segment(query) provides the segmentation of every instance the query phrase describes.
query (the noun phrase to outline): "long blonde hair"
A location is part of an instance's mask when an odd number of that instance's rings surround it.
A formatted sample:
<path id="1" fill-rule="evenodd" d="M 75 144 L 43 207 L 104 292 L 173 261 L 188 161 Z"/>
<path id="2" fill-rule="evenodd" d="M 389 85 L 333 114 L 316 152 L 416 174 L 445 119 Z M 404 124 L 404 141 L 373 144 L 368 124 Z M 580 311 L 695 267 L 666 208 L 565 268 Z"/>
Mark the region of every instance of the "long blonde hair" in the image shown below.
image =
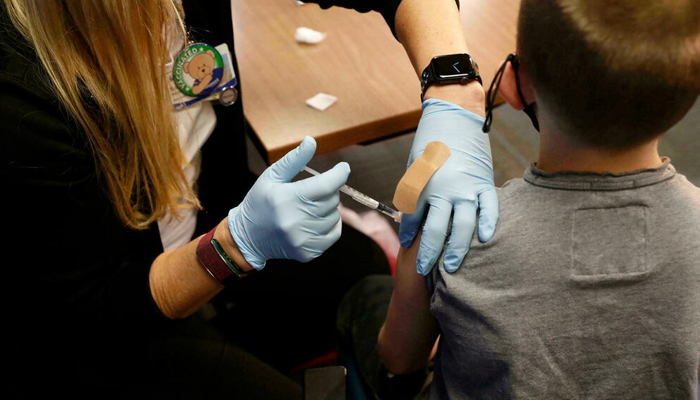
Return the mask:
<path id="1" fill-rule="evenodd" d="M 92 147 L 99 177 L 104 181 L 116 213 L 126 226 L 142 230 L 171 210 L 177 215 L 177 209 L 199 207 L 196 195 L 187 182 L 182 168 L 185 161 L 179 143 L 164 65 L 170 60 L 170 29 L 174 26 L 184 27 L 172 0 L 89 0 L 71 1 L 49 0 L 4 0 L 13 23 L 34 48 L 48 74 L 51 86 L 68 111 L 82 126 Z M 92 100 L 86 102 L 86 89 Z"/>

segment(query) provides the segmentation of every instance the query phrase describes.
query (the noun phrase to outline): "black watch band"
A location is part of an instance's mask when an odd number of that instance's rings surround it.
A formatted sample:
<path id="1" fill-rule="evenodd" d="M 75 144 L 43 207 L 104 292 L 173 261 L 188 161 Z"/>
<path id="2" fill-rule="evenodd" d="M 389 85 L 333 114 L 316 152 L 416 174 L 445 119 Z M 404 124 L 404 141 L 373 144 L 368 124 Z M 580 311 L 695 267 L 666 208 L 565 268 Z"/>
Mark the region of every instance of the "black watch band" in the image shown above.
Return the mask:
<path id="1" fill-rule="evenodd" d="M 432 59 L 430 63 L 424 70 L 421 77 L 421 100 L 422 102 L 427 89 L 434 84 L 464 84 L 476 80 L 483 85 L 479 72 L 478 65 L 469 54 L 465 53 L 437 56 Z"/>

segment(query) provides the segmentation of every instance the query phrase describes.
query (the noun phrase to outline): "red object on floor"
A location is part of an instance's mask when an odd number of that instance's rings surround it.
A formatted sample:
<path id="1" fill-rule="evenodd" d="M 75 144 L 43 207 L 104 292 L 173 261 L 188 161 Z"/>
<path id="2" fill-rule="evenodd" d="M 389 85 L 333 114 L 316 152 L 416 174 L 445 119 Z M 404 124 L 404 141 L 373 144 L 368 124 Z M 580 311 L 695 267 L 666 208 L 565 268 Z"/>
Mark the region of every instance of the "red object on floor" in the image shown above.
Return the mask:
<path id="1" fill-rule="evenodd" d="M 328 353 L 294 367 L 289 373 L 297 373 L 307 369 L 316 367 L 328 364 L 337 361 L 337 352 L 333 351 Z"/>

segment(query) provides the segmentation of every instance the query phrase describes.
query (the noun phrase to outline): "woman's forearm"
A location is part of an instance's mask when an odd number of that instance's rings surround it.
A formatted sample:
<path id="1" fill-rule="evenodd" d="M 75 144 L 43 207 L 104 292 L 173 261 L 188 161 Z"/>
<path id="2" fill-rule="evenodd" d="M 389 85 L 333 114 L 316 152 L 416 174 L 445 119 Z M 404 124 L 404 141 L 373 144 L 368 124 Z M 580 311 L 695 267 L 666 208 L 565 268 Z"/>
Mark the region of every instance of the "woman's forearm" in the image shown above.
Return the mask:
<path id="1" fill-rule="evenodd" d="M 201 265 L 196 255 L 195 251 L 201 237 L 198 238 L 179 248 L 167 251 L 157 257 L 152 265 L 149 277 L 151 292 L 156 303 L 165 316 L 173 319 L 184 318 L 194 313 L 225 287 L 212 277 Z M 214 236 L 222 246 L 229 257 L 245 271 L 249 271 L 253 269 L 245 260 L 233 241 L 231 237 L 226 218 L 218 226 Z"/>
<path id="2" fill-rule="evenodd" d="M 403 45 L 411 61 L 417 75 L 419 78 L 434 56 L 461 53 L 468 53 L 468 48 L 462 25 L 458 8 L 454 0 L 403 0 L 398 8 L 395 19 L 395 27 L 397 36 Z M 449 101 L 477 114 L 485 116 L 485 94 L 482 86 L 476 80 L 466 84 L 433 85 L 425 92 L 425 99 L 434 98 Z"/>

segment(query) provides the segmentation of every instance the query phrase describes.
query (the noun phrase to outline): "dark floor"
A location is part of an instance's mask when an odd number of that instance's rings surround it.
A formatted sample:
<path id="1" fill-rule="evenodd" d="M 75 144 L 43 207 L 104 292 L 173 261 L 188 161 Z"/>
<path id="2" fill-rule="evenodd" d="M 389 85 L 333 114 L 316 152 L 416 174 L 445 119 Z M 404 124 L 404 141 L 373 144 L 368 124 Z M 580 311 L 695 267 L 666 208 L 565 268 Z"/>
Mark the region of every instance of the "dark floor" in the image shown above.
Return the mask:
<path id="1" fill-rule="evenodd" d="M 346 184 L 391 207 L 395 187 L 405 171 L 413 134 L 406 134 L 367 145 L 355 145 L 334 152 L 316 155 L 308 165 L 319 171 L 324 171 L 341 161 L 349 162 L 352 172 Z M 506 105 L 502 105 L 494 110 L 494 120 L 490 134 L 491 138 L 495 183 L 500 186 L 509 179 L 521 177 L 524 170 L 530 163 L 536 160 L 538 143 L 538 135 L 525 114 L 521 112 L 516 112 Z M 700 100 L 684 119 L 671 130 L 661 142 L 660 155 L 670 157 L 676 169 L 696 185 L 700 187 L 700 142 L 698 138 L 700 127 Z M 266 165 L 253 146 L 249 143 L 249 152 L 251 156 L 251 167 L 260 173 Z M 351 200 L 347 196 L 340 194 L 343 205 L 358 212 L 366 211 L 365 207 Z"/>

